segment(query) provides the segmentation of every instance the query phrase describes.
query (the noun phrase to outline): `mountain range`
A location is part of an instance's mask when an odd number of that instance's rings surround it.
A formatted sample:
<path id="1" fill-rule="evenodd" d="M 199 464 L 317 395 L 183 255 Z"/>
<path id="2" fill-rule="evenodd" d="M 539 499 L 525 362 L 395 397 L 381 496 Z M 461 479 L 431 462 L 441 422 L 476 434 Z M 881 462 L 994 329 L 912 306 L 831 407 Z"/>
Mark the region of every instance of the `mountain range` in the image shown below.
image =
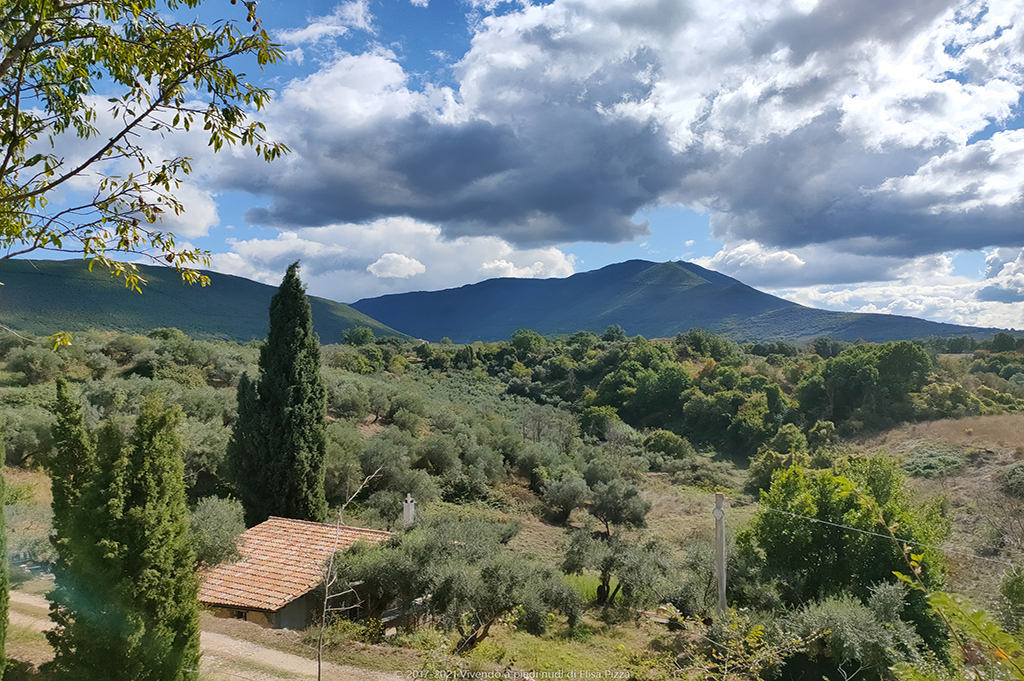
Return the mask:
<path id="1" fill-rule="evenodd" d="M 992 336 L 998 329 L 960 326 L 895 315 L 832 312 L 802 306 L 757 290 L 730 277 L 690 263 L 632 260 L 564 278 L 538 279 L 498 278 L 447 290 L 396 294 L 364 299 L 350 305 L 310 296 L 315 326 L 323 343 L 339 342 L 346 328 L 369 326 L 377 336 L 409 336 L 437 342 L 445 336 L 459 343 L 503 340 L 522 327 L 544 334 L 569 334 L 582 330 L 601 332 L 614 323 L 631 335 L 668 337 L 698 326 L 738 340 L 783 340 L 800 343 L 823 335 L 838 339 L 875 341 L 967 335 Z M 270 299 L 277 288 L 239 277 L 209 272 L 210 286 L 184 285 L 173 268 L 139 266 L 148 283 L 141 294 L 125 289 L 123 282 L 100 271 L 89 272 L 83 260 L 55 261 L 12 260 L 0 264 L 0 324 L 40 335 L 93 328 L 145 334 L 154 328 L 174 326 L 196 338 L 247 341 L 266 337 Z"/>
<path id="2" fill-rule="evenodd" d="M 97 268 L 90 272 L 84 260 L 51 261 L 11 260 L 0 264 L 0 324 L 42 336 L 65 330 L 71 332 L 98 329 L 145 334 L 155 328 L 177 327 L 194 338 L 245 341 L 265 338 L 269 327 L 269 303 L 277 288 L 240 277 L 204 271 L 210 279 L 210 286 L 186 285 L 172 268 L 139 266 L 140 273 L 147 281 L 140 294 L 125 288 L 124 282 Z M 406 337 L 403 333 L 380 323 L 346 305 L 310 295 L 314 325 L 323 343 L 338 343 L 347 328 L 369 326 L 376 335 Z"/>
<path id="3" fill-rule="evenodd" d="M 416 337 L 435 342 L 445 336 L 458 343 L 505 340 L 518 328 L 529 328 L 542 334 L 567 334 L 582 330 L 600 332 L 615 323 L 631 335 L 638 334 L 651 338 L 668 337 L 698 326 L 740 341 L 781 340 L 800 342 L 823 336 L 852 341 L 859 339 L 876 342 L 888 340 L 968 335 L 990 336 L 999 330 L 939 323 L 906 316 L 828 311 L 806 307 L 760 291 L 727 276 L 690 263 L 632 260 L 564 278 L 538 279 L 498 278 L 447 290 L 386 295 L 352 303 L 353 308 Z"/>

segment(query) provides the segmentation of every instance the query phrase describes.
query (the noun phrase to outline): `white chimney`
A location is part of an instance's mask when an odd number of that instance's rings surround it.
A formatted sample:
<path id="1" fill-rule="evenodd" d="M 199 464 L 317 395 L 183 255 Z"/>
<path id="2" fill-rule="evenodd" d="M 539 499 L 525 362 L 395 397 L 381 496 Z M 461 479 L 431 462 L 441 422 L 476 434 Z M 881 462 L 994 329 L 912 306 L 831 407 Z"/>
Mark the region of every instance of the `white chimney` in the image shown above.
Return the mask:
<path id="1" fill-rule="evenodd" d="M 403 504 L 403 515 L 405 524 L 410 525 L 414 523 L 415 519 L 415 501 L 409 493 Z"/>

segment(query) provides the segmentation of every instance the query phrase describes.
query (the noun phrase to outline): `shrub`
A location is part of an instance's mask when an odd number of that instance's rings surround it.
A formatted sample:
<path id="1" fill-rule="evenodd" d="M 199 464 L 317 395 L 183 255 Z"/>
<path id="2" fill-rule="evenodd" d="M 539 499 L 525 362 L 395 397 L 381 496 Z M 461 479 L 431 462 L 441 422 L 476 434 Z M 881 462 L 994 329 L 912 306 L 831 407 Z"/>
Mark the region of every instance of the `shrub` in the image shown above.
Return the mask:
<path id="1" fill-rule="evenodd" d="M 545 485 L 543 499 L 555 521 L 561 523 L 567 522 L 572 511 L 585 505 L 590 496 L 590 489 L 585 480 L 574 474 L 567 474 L 556 481 L 550 481 Z"/>
<path id="2" fill-rule="evenodd" d="M 615 408 L 611 406 L 606 405 L 602 406 L 594 406 L 588 407 L 582 411 L 579 418 L 580 422 L 580 429 L 582 433 L 596 437 L 604 437 L 609 423 L 621 420 Z"/>
<path id="3" fill-rule="evenodd" d="M 1001 604 L 1003 622 L 1013 631 L 1020 630 L 1024 621 L 1024 575 L 1018 570 L 1011 570 L 1005 574 L 1001 584 L 1000 592 L 1003 599 Z"/>
<path id="4" fill-rule="evenodd" d="M 872 597 L 867 606 L 850 595 L 830 597 L 806 606 L 786 619 L 784 625 L 788 632 L 804 639 L 813 639 L 804 651 L 787 660 L 784 675 L 793 678 L 848 678 L 859 669 L 864 679 L 876 680 L 889 678 L 888 669 L 901 662 L 919 663 L 922 659 L 918 649 L 921 642 L 911 625 L 899 619 L 898 612 L 902 607 L 903 590 L 898 585 L 883 585 Z M 891 605 L 893 588 L 897 591 L 895 613 Z"/>
<path id="5" fill-rule="evenodd" d="M 904 471 L 910 476 L 929 479 L 952 476 L 959 472 L 966 464 L 967 460 L 961 449 L 941 443 L 927 443 L 914 448 L 903 464 Z"/>
<path id="6" fill-rule="evenodd" d="M 901 539 L 935 545 L 945 540 L 949 525 L 934 507 L 914 511 L 903 487 L 903 477 L 892 459 L 878 455 L 870 459 L 851 460 L 835 471 L 805 471 L 797 466 L 775 474 L 769 492 L 762 494 L 757 515 L 737 538 L 740 553 L 751 559 L 752 577 L 761 582 L 781 580 L 785 587 L 784 595 L 790 605 L 820 599 L 843 589 L 867 602 L 874 584 L 896 581 L 893 573 L 908 569 L 900 544 L 886 536 L 888 527 L 896 526 Z M 907 596 L 907 621 L 913 621 L 919 635 L 938 655 L 945 648 L 948 631 L 929 606 L 923 593 L 912 590 Z M 932 549 L 924 549 L 919 577 L 930 590 L 942 585 L 945 576 L 943 555 Z M 843 525 L 875 534 L 835 530 L 834 525 Z M 792 517 L 809 516 L 815 523 Z"/>
<path id="7" fill-rule="evenodd" d="M 794 465 L 807 467 L 810 459 L 805 453 L 795 452 L 783 454 L 769 447 L 763 447 L 751 461 L 749 471 L 748 489 L 755 494 L 760 490 L 766 490 L 770 488 L 773 475 L 778 471 L 787 469 Z"/>
<path id="8" fill-rule="evenodd" d="M 44 383 L 53 380 L 60 375 L 64 368 L 64 363 L 58 354 L 49 349 L 35 346 L 13 350 L 8 356 L 8 370 L 24 373 L 26 384 L 31 385 Z"/>
<path id="9" fill-rule="evenodd" d="M 675 459 L 687 459 L 693 457 L 696 453 L 693 447 L 686 439 L 666 430 L 654 430 L 643 437 L 643 446 L 647 451 L 660 453 Z"/>
<path id="10" fill-rule="evenodd" d="M 772 439 L 768 443 L 769 448 L 775 451 L 786 455 L 807 453 L 808 449 L 808 438 L 793 424 L 783 424 L 779 429 Z"/>
<path id="11" fill-rule="evenodd" d="M 1013 465 L 1002 474 L 999 479 L 1000 489 L 1006 494 L 1018 499 L 1024 500 L 1024 461 Z"/>
<path id="12" fill-rule="evenodd" d="M 349 345 L 356 346 L 363 346 L 372 343 L 376 340 L 373 331 L 369 327 L 361 326 L 346 329 L 343 333 L 343 342 Z"/>
<path id="13" fill-rule="evenodd" d="M 238 550 L 238 537 L 245 531 L 244 510 L 241 503 L 237 500 L 214 497 L 205 497 L 198 502 L 190 517 L 190 531 L 197 562 L 200 566 L 209 567 L 236 560 L 240 557 Z"/>
<path id="14" fill-rule="evenodd" d="M 10 465 L 23 465 L 31 459 L 35 463 L 43 463 L 53 448 L 52 428 L 55 420 L 50 412 L 36 405 L 30 405 L 3 413 L 4 420 L 6 463 Z"/>
<path id="15" fill-rule="evenodd" d="M 695 487 L 709 491 L 720 491 L 739 488 L 741 481 L 734 467 L 726 462 L 716 461 L 703 457 L 697 457 L 680 463 L 680 464 L 673 468 L 666 466 L 665 471 L 672 473 L 672 481 L 677 484 Z"/>

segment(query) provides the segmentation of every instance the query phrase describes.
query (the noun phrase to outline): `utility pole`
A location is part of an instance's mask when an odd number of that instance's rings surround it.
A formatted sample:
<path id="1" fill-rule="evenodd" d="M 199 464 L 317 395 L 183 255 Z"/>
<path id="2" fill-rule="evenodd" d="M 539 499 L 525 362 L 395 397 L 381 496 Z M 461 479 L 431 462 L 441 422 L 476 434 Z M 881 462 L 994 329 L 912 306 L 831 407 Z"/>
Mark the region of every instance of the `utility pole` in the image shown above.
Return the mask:
<path id="1" fill-rule="evenodd" d="M 715 563 L 716 579 L 718 591 L 718 604 L 717 609 L 719 617 L 724 617 L 727 608 L 726 595 L 726 562 L 725 529 L 724 493 L 716 493 L 716 500 L 713 515 L 716 522 Z"/>

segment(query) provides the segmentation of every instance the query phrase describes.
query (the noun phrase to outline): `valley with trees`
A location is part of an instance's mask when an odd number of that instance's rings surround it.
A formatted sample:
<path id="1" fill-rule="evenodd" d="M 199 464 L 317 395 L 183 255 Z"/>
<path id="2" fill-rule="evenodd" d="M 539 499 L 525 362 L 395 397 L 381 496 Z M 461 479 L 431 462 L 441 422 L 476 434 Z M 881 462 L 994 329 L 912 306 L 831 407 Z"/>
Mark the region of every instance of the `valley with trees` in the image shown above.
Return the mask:
<path id="1" fill-rule="evenodd" d="M 193 159 L 164 138 L 202 128 L 199 153 L 249 150 L 261 165 L 291 152 L 254 114 L 271 106 L 271 90 L 227 64 L 303 64 L 302 48 L 285 53 L 247 0 L 204 22 L 196 0 L 6 1 L 0 4 L 0 306 L 0 423 L 5 461 L 0 483 L 0 669 L 5 680 L 158 681 L 393 676 L 412 678 L 623 678 L 641 680 L 1024 681 L 1024 340 L 1011 333 L 879 314 L 820 311 L 776 297 L 694 263 L 633 260 L 562 278 L 497 278 L 443 291 L 387 294 L 348 305 L 308 296 L 295 261 L 278 288 L 195 269 L 211 265 L 210 252 L 174 235 L 161 221 L 183 213 Z M 219 566 L 245 561 L 242 534 L 272 517 L 334 530 L 331 556 L 316 575 L 322 608 L 304 631 L 270 630 L 199 604 L 202 580 Z M 353 272 L 400 280 L 427 271 L 423 262 L 397 252 L 365 256 L 303 240 L 301 257 L 329 252 Z M 400 177 L 425 163 L 416 155 L 389 160 L 386 182 L 411 208 L 395 216 L 365 200 L 360 213 L 330 219 L 411 218 L 439 184 Z M 647 233 L 632 217 L 670 198 L 631 189 L 622 206 L 591 220 L 611 243 Z M 483 215 L 485 235 L 530 224 L 570 233 L 559 214 L 521 205 L 515 215 Z M 311 34 L 342 36 L 358 28 L 374 35 L 373 58 L 396 66 L 357 2 Z M 537 167 L 467 170 L 452 162 L 460 198 Z M 519 246 L 555 243 L 538 232 L 475 271 L 532 272 L 502 258 Z M 439 205 L 420 215 L 460 215 L 503 202 L 472 195 L 458 210 Z M 717 545 L 710 512 L 718 493 L 728 502 L 728 535 Z M 640 157 L 628 159 L 630 187 L 681 186 L 680 178 L 635 177 Z M 89 263 L 35 263 L 15 258 L 49 251 L 82 255 Z M 227 290 L 207 308 L 182 282 Z M 340 548 L 346 526 L 387 531 Z M 725 608 L 718 608 L 716 561 L 729 577 Z M 991 284 L 984 300 L 1014 301 L 1018 291 Z M 452 136 L 414 153 L 430 158 L 461 141 Z M 244 213 L 278 228 L 273 206 Z M 402 68 L 383 90 L 409 93 Z M 373 163 L 339 152 L 362 175 Z M 223 178 L 203 196 L 240 189 Z M 461 241 L 461 223 L 432 235 Z M 112 303 L 115 288 L 141 293 L 146 295 Z M 479 118 L 477 132 L 513 127 Z M 889 192 L 891 176 L 860 197 Z M 585 200 L 564 215 L 591 216 Z M 461 116 L 444 111 L 446 136 Z M 345 203 L 362 194 L 332 186 Z M 650 82 L 652 68 L 623 80 Z M 88 277 L 95 264 L 112 278 Z"/>
<path id="2" fill-rule="evenodd" d="M 10 657 L 45 678 L 192 678 L 199 668 L 196 569 L 236 560 L 238 533 L 271 515 L 330 522 L 343 504 L 345 525 L 393 530 L 394 539 L 372 546 L 357 543 L 334 559 L 332 583 L 357 586 L 357 604 L 291 641 L 291 651 L 318 648 L 324 659 L 388 670 L 620 670 L 630 678 L 817 678 L 956 679 L 967 662 L 986 678 L 1015 678 L 1024 605 L 1021 594 L 1024 391 L 1024 340 L 1005 332 L 981 341 L 968 337 L 869 344 L 820 338 L 803 346 L 781 341 L 740 344 L 698 328 L 663 340 L 628 335 L 622 328 L 547 337 L 523 328 L 501 343 L 425 343 L 354 327 L 333 339 L 317 338 L 295 264 L 270 305 L 270 334 L 265 342 L 198 341 L 171 327 L 140 336 L 99 330 L 76 334 L 73 343 L 52 349 L 43 338 L 8 334 L 1 339 L 0 403 L 9 483 L 6 510 L 10 554 L 53 575 L 47 653 L 23 654 L 22 633 L 8 647 Z M 710 508 L 714 491 L 728 497 L 728 616 L 717 614 Z M 417 500 L 417 521 L 409 527 L 401 519 L 406 494 Z M 12 563 L 13 588 L 40 581 Z M 383 624 L 394 611 L 415 614 L 415 624 Z"/>

